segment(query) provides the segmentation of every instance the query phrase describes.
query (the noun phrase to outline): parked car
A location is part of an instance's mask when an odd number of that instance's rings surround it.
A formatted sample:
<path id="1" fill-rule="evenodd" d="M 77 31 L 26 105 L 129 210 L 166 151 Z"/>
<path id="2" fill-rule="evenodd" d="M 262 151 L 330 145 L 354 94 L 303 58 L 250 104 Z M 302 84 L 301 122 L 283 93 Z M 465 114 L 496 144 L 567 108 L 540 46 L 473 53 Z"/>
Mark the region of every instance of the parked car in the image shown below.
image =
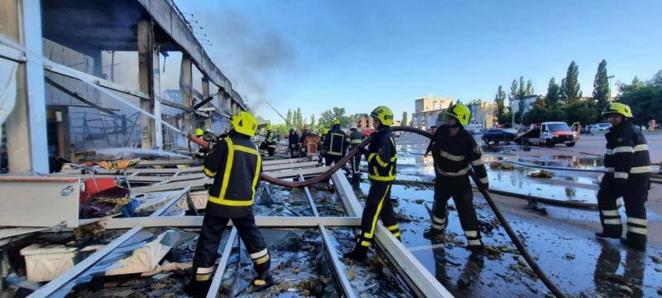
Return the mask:
<path id="1" fill-rule="evenodd" d="M 498 144 L 500 142 L 511 142 L 517 135 L 504 129 L 488 129 L 482 132 L 482 139 L 485 143 L 489 144 L 490 142 L 494 142 Z"/>
<path id="2" fill-rule="evenodd" d="M 612 125 L 609 123 L 597 123 L 591 125 L 589 131 L 590 134 L 603 134 L 607 132 Z"/>
<path id="3" fill-rule="evenodd" d="M 569 126 L 564 122 L 544 122 L 540 124 L 532 124 L 530 129 L 528 131 L 517 136 L 514 140 L 519 144 L 529 144 L 553 146 L 560 143 L 566 144 L 569 148 L 575 145 L 577 138 L 576 132 L 573 132 Z"/>

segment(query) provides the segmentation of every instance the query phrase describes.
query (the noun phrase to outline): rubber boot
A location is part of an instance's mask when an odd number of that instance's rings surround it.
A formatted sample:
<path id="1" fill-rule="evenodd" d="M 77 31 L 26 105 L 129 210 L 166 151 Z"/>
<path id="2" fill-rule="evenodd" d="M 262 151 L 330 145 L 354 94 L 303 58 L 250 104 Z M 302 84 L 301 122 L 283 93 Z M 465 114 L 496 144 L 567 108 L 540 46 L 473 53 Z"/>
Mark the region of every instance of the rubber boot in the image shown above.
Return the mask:
<path id="1" fill-rule="evenodd" d="M 211 285 L 211 279 L 210 279 L 206 281 L 198 281 L 194 279 L 194 280 L 190 281 L 184 288 L 184 292 L 190 296 L 193 297 L 206 297 L 208 291 Z"/>
<path id="2" fill-rule="evenodd" d="M 622 238 L 621 241 L 621 243 L 629 247 L 642 252 L 646 250 L 646 243 L 641 241 L 636 241 L 630 238 Z"/>
<path id="3" fill-rule="evenodd" d="M 435 229 L 430 227 L 423 233 L 424 238 L 431 240 L 434 239 L 439 239 L 443 237 L 444 231 L 442 230 Z"/>
<path id="4" fill-rule="evenodd" d="M 610 238 L 617 239 L 621 238 L 621 237 L 620 233 L 610 233 L 602 232 L 598 232 L 594 234 L 596 235 L 595 236 L 602 238 Z"/>
<path id="5" fill-rule="evenodd" d="M 361 262 L 366 260 L 368 248 L 363 246 L 357 245 L 353 251 L 344 254 L 344 257 L 350 259 L 354 261 Z"/>
<path id="6" fill-rule="evenodd" d="M 266 272 L 255 278 L 251 283 L 252 286 L 254 291 L 260 291 L 272 286 L 276 283 L 275 282 L 273 278 L 269 272 Z"/>

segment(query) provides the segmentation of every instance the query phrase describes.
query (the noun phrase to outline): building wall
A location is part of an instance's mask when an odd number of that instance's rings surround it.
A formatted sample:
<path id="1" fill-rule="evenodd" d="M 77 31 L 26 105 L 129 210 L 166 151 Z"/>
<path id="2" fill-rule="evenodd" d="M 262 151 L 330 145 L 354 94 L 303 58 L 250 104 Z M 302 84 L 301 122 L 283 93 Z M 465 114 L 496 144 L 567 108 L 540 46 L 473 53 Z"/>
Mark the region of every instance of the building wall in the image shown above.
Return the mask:
<path id="1" fill-rule="evenodd" d="M 367 114 L 361 113 L 363 114 L 357 114 L 352 116 L 355 120 L 354 124 L 358 126 L 356 127 L 360 130 L 368 128 L 374 128 L 374 124 L 372 118 Z"/>
<path id="2" fill-rule="evenodd" d="M 496 102 L 487 101 L 479 100 L 481 101 L 474 102 L 468 105 L 469 109 L 470 109 L 472 114 L 471 121 L 472 124 L 480 125 L 481 128 L 489 128 L 493 127 L 496 123 Z"/>
<path id="3" fill-rule="evenodd" d="M 452 98 L 448 97 L 425 96 L 415 99 L 415 113 L 425 112 L 430 111 L 444 109 L 448 108 L 452 102 Z"/>

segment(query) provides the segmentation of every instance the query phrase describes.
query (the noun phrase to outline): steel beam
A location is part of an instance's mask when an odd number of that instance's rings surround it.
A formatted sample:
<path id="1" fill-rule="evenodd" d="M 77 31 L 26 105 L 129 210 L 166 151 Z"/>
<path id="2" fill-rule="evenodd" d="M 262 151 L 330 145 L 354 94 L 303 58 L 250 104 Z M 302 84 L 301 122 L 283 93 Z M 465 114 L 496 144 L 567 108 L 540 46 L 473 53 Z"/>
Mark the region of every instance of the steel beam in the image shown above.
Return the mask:
<path id="1" fill-rule="evenodd" d="M 182 190 L 176 193 L 171 200 L 166 203 L 161 207 L 153 212 L 149 217 L 152 218 L 159 217 L 179 201 L 184 195 L 188 195 L 189 189 L 190 191 L 190 185 Z"/>
<path id="2" fill-rule="evenodd" d="M 115 249 L 124 243 L 139 232 L 144 227 L 138 226 L 132 228 L 128 231 L 88 257 L 56 278 L 34 292 L 30 295 L 28 297 L 38 298 L 50 296 L 59 289 L 91 267 Z"/>
<path id="3" fill-rule="evenodd" d="M 375 238 L 377 245 L 383 248 L 384 252 L 415 292 L 422 297 L 454 297 L 418 260 L 411 252 L 386 229 L 380 221 L 377 226 L 375 232 Z M 347 211 L 350 216 L 355 216 L 361 213 L 363 209 L 355 195 L 349 182 L 345 176 L 339 172 L 335 172 L 332 177 L 334 183 Z"/>
<path id="4" fill-rule="evenodd" d="M 261 227 L 298 227 L 302 228 L 309 227 L 316 227 L 320 224 L 327 226 L 336 226 L 351 227 L 360 226 L 360 218 L 356 217 L 286 217 L 269 216 L 267 217 L 259 216 L 255 216 L 256 224 Z M 203 216 L 165 217 L 161 216 L 156 218 L 148 217 L 116 218 L 109 218 L 102 221 L 106 229 L 126 229 L 134 226 L 153 227 L 202 227 Z M 81 220 L 80 224 L 83 225 L 93 220 Z M 227 225 L 232 226 L 231 222 Z"/>
<path id="5" fill-rule="evenodd" d="M 29 172 L 35 175 L 49 173 L 46 115 L 46 102 L 42 53 L 42 34 L 41 9 L 39 0 L 23 0 L 21 1 L 4 1 L 1 5 L 9 10 L 2 13 L 12 20 L 13 24 L 8 24 L 9 28 L 5 28 L 1 31 L 9 34 L 9 38 L 20 42 L 25 51 L 26 57 L 26 63 L 20 64 L 18 68 L 17 83 L 17 95 L 14 109 L 6 120 L 7 149 L 10 173 L 22 173 Z"/>
<path id="6" fill-rule="evenodd" d="M 192 64 L 191 57 L 185 53 L 182 53 L 181 63 L 180 68 L 180 75 L 179 82 L 182 101 L 183 106 L 188 107 L 193 107 L 193 95 L 192 72 Z M 183 130 L 186 132 L 192 132 L 193 130 L 194 118 L 193 120 L 194 115 L 191 113 L 184 113 Z"/>
<path id="7" fill-rule="evenodd" d="M 357 297 L 346 274 L 344 265 L 339 260 L 337 257 L 338 253 L 330 238 L 329 234 L 325 226 L 320 223 L 318 226 L 328 257 L 331 261 L 336 275 L 340 283 L 342 290 L 346 297 L 351 298 Z M 303 188 L 314 215 L 318 219 L 320 216 L 315 203 L 308 186 Z M 300 175 L 300 179 L 304 179 L 303 175 Z"/>
<path id="8" fill-rule="evenodd" d="M 221 285 L 224 273 L 227 267 L 230 255 L 233 247 L 237 240 L 237 229 L 233 227 L 231 231 L 225 246 L 222 252 L 221 258 L 217 267 L 211 284 L 206 297 L 209 298 L 216 298 Z"/>

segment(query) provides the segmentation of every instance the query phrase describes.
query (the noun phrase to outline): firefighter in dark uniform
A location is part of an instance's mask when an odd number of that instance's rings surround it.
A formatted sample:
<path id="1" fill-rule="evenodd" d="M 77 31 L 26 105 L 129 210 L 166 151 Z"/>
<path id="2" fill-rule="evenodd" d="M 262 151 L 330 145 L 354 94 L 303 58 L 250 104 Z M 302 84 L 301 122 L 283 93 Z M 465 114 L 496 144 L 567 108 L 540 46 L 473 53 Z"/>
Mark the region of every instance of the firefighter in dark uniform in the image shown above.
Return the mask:
<path id="1" fill-rule="evenodd" d="M 356 125 L 351 126 L 351 131 L 348 137 L 348 142 L 351 150 L 358 145 L 363 142 L 363 137 L 361 133 L 357 129 Z M 351 161 L 351 165 L 352 171 L 353 176 L 356 177 L 360 175 L 360 169 L 361 155 L 357 153 Z"/>
<path id="2" fill-rule="evenodd" d="M 325 136 L 323 142 L 325 163 L 327 167 L 333 164 L 338 162 L 345 154 L 347 147 L 347 136 L 345 132 L 340 128 L 340 119 L 332 119 L 332 127 Z"/>
<path id="3" fill-rule="evenodd" d="M 200 147 L 196 153 L 195 156 L 195 158 L 202 159 L 204 159 L 206 155 L 208 152 L 208 148 L 204 148 Z M 205 140 L 205 134 L 204 130 L 200 128 L 196 128 L 194 131 L 194 136 L 197 138 Z M 190 141 L 189 143 L 189 149 L 190 147 Z"/>
<path id="4" fill-rule="evenodd" d="M 299 136 L 296 130 L 292 128 L 291 128 L 289 132 L 289 136 L 288 138 L 290 153 L 291 158 L 294 158 L 299 156 Z"/>
<path id="5" fill-rule="evenodd" d="M 623 197 L 627 219 L 627 229 L 626 238 L 621 241 L 627 245 L 639 250 L 645 250 L 647 238 L 646 202 L 650 183 L 649 179 L 652 171 L 648 149 L 648 146 L 640 128 L 633 126 L 631 120 L 633 116 L 630 107 L 621 103 L 611 103 L 603 110 L 602 115 L 607 117 L 612 126 L 605 135 L 607 141 L 604 162 L 606 172 L 601 182 L 597 197 L 603 231 L 595 234 L 600 237 L 621 238 L 622 232 L 622 225 L 616 201 L 619 197 Z"/>
<path id="6" fill-rule="evenodd" d="M 264 142 L 268 153 L 268 156 L 273 156 L 275 152 L 276 146 L 275 136 L 272 130 L 272 127 L 269 123 L 266 127 L 266 131 L 267 131 Z"/>
<path id="7" fill-rule="evenodd" d="M 431 151 L 433 156 L 436 174 L 434 196 L 434 201 L 431 227 L 424 235 L 430 239 L 443 233 L 448 224 L 447 209 L 447 201 L 451 196 L 454 200 L 461 224 L 468 241 L 468 248 L 473 252 L 482 252 L 483 246 L 481 239 L 477 217 L 473 204 L 473 194 L 469 176 L 469 172 L 473 170 L 479 179 L 479 188 L 487 189 L 489 185 L 486 170 L 481 157 L 482 153 L 471 134 L 463 128 L 469 123 L 471 113 L 467 106 L 458 103 L 448 108 L 446 112 L 446 119 L 445 124 L 438 127 L 435 134 L 428 147 L 426 154 Z"/>
<path id="8" fill-rule="evenodd" d="M 265 243 L 255 222 L 253 211 L 253 204 L 256 186 L 258 182 L 262 167 L 261 157 L 256 146 L 250 138 L 255 135 L 257 127 L 257 121 L 254 116 L 247 112 L 243 111 L 233 116 L 231 121 L 233 129 L 227 137 L 219 142 L 206 156 L 203 168 L 205 175 L 214 179 L 209 192 L 209 198 L 193 261 L 194 276 L 186 288 L 186 292 L 194 296 L 205 295 L 211 283 L 211 277 L 217 257 L 217 253 L 222 233 L 231 219 L 236 228 L 252 259 L 257 276 L 253 281 L 253 286 L 257 288 L 266 287 L 274 282 L 269 273 L 270 257 Z"/>
<path id="9" fill-rule="evenodd" d="M 371 183 L 365 206 L 362 213 L 361 228 L 354 250 L 344 255 L 347 258 L 358 261 L 366 260 L 367 252 L 373 241 L 377 222 L 380 218 L 385 227 L 398 239 L 400 239 L 400 232 L 393 207 L 390 198 L 392 184 L 395 179 L 396 167 L 396 149 L 395 142 L 390 131 L 390 126 L 393 125 L 393 112 L 387 107 L 383 106 L 379 106 L 371 112 L 371 116 L 378 125 L 377 130 L 371 135 L 372 139 L 365 152 L 367 157 L 369 172 L 368 177 Z"/>

